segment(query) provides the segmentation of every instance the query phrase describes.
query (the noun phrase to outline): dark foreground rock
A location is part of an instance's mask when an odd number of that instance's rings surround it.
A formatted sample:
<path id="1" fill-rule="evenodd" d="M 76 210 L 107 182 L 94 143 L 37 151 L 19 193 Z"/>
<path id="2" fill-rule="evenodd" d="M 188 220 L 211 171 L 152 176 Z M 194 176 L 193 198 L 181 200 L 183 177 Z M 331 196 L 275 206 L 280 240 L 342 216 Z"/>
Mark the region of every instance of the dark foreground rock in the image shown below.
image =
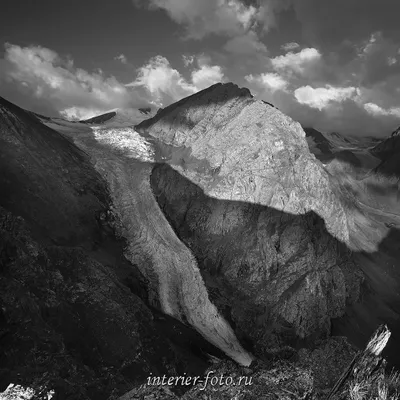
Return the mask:
<path id="1" fill-rule="evenodd" d="M 22 218 L 14 216 L 1 208 L 0 215 L 1 260 L 2 264 L 0 283 L 1 324 L 0 329 L 1 368 L 0 373 L 2 389 L 10 383 L 26 385 L 36 388 L 55 389 L 58 398 L 91 398 L 106 399 L 110 393 L 124 391 L 133 383 L 140 383 L 151 372 L 171 373 L 177 366 L 175 353 L 167 338 L 158 332 L 152 313 L 136 295 L 119 282 L 113 269 L 98 262 L 79 248 L 52 246 L 43 248 L 34 240 Z"/>
<path id="2" fill-rule="evenodd" d="M 143 381 L 149 373 L 200 372 L 207 367 L 207 354 L 217 351 L 191 329 L 173 321 L 167 320 L 148 307 L 142 300 L 147 298 L 146 282 L 136 266 L 131 264 L 123 257 L 124 241 L 116 237 L 108 189 L 105 182 L 93 167 L 87 155 L 66 138 L 45 126 L 33 115 L 1 99 L 0 108 L 0 377 L 0 391 L 4 390 L 10 383 L 46 390 L 55 389 L 57 399 L 107 399 L 112 393 L 121 394 Z"/>
<path id="3" fill-rule="evenodd" d="M 372 399 L 387 400 L 395 400 L 399 398 L 400 379 L 397 373 L 385 374 L 385 360 L 381 357 L 381 353 L 386 344 L 390 334 L 387 327 L 379 327 L 368 343 L 363 351 L 358 351 L 350 346 L 345 339 L 340 337 L 332 338 L 319 343 L 312 349 L 303 349 L 298 356 L 288 360 L 283 359 L 266 362 L 258 361 L 252 364 L 250 368 L 241 368 L 230 362 L 222 362 L 214 364 L 201 378 L 201 382 L 197 384 L 181 397 L 175 395 L 168 384 L 161 384 L 162 381 L 152 380 L 136 388 L 122 396 L 119 400 L 131 400 L 148 399 L 157 400 L 166 399 L 173 400 L 182 399 L 189 400 L 202 399 L 225 400 L 256 400 L 260 399 L 309 400 L 368 400 Z"/>

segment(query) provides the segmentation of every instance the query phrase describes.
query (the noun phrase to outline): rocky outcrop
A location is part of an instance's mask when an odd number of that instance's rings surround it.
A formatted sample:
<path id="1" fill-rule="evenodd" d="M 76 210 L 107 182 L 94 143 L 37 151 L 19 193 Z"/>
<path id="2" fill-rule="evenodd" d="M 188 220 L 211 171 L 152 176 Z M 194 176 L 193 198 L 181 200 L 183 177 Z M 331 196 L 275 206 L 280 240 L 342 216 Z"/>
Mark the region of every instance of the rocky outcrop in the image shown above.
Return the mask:
<path id="1" fill-rule="evenodd" d="M 400 151 L 400 127 L 398 128 L 392 132 L 391 136 L 381 141 L 381 142 L 371 149 L 371 152 L 381 158 L 386 158 Z"/>
<path id="2" fill-rule="evenodd" d="M 93 117 L 89 119 L 79 121 L 79 122 L 87 124 L 101 124 L 109 120 L 117 115 L 118 114 L 114 111 L 107 113 L 97 116 Z"/>
<path id="3" fill-rule="evenodd" d="M 60 246 L 42 246 L 32 237 L 32 233 L 23 219 L 15 216 L 0 207 L 0 256 L 1 260 L 0 283 L 0 351 L 1 355 L 0 372 L 0 393 L 10 383 L 28 386 L 35 390 L 54 390 L 59 398 L 88 399 L 107 399 L 111 393 L 123 393 L 144 380 L 150 374 L 186 372 L 187 366 L 186 356 L 181 356 L 167 336 L 161 334 L 153 314 L 138 296 L 119 280 L 118 271 L 79 248 Z"/>
<path id="4" fill-rule="evenodd" d="M 315 129 L 305 127 L 304 130 L 306 134 L 306 139 L 309 146 L 310 151 L 316 156 L 316 158 L 323 162 L 327 160 L 329 161 L 332 157 L 333 149 L 331 144 L 329 141 L 322 133 Z"/>
<path id="5" fill-rule="evenodd" d="M 400 127 L 394 131 L 389 138 L 383 140 L 377 145 L 371 149 L 372 154 L 380 158 L 382 161 L 374 170 L 375 173 L 381 174 L 388 177 L 400 178 L 400 163 L 399 159 L 400 151 Z"/>
<path id="6" fill-rule="evenodd" d="M 164 161 L 154 168 L 152 176 L 152 187 L 160 205 L 176 233 L 193 252 L 198 261 L 212 300 L 234 326 L 238 335 L 263 352 L 287 342 L 298 344 L 298 340 L 329 333 L 330 319 L 343 314 L 347 303 L 357 300 L 360 278 L 347 250 L 337 239 L 347 242 L 349 235 L 345 210 L 332 188 L 329 175 L 309 151 L 304 133 L 299 124 L 263 102 L 254 100 L 247 89 L 240 89 L 232 84 L 218 84 L 163 109 L 153 118 L 140 123 L 135 129 L 154 144 L 158 159 Z"/>

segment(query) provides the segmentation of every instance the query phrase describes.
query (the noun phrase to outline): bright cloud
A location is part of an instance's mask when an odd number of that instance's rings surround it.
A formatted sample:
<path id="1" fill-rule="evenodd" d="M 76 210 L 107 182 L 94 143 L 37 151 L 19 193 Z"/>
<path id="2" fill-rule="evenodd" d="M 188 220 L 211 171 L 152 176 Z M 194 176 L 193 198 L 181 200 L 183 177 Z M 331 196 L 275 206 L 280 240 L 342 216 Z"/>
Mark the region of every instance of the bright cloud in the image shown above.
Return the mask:
<path id="1" fill-rule="evenodd" d="M 285 51 L 292 51 L 297 49 L 301 46 L 298 43 L 294 42 L 289 42 L 285 44 L 280 47 Z"/>
<path id="2" fill-rule="evenodd" d="M 24 95 L 32 99 L 32 103 L 36 103 L 38 99 L 55 113 L 80 119 L 88 118 L 113 108 L 123 108 L 135 106 L 142 106 L 148 103 L 137 94 L 128 89 L 113 76 L 105 76 L 101 70 L 91 73 L 79 68 L 75 68 L 71 59 L 63 59 L 55 52 L 49 49 L 38 46 L 21 47 L 16 45 L 6 44 L 5 49 L 5 65 L 3 77 L 9 82 L 13 82 Z"/>
<path id="3" fill-rule="evenodd" d="M 196 89 L 197 90 L 201 90 L 206 88 L 216 83 L 220 82 L 224 79 L 224 75 L 220 66 L 213 66 L 203 65 L 198 69 L 193 71 L 191 75 L 192 82 Z"/>
<path id="4" fill-rule="evenodd" d="M 250 83 L 256 83 L 258 86 L 271 91 L 272 93 L 278 90 L 284 90 L 288 87 L 289 82 L 282 77 L 276 73 L 265 73 L 257 76 L 249 75 L 244 78 Z"/>
<path id="5" fill-rule="evenodd" d="M 385 109 L 373 103 L 367 103 L 365 104 L 364 105 L 364 109 L 370 114 L 374 116 L 392 116 L 399 117 L 400 119 L 400 107 L 392 107 L 388 109 Z"/>
<path id="6" fill-rule="evenodd" d="M 183 77 L 179 71 L 173 68 L 165 57 L 157 56 L 149 60 L 149 62 L 138 70 L 138 78 L 127 86 L 138 87 L 144 87 L 151 95 L 154 102 L 158 105 L 165 105 L 192 94 L 224 79 L 224 75 L 220 66 L 212 66 L 205 64 L 204 60 L 198 61 L 199 67 L 191 72 L 191 81 L 189 82 Z"/>
<path id="7" fill-rule="evenodd" d="M 123 64 L 127 64 L 127 59 L 125 55 L 123 54 L 121 54 L 113 58 L 118 61 L 119 61 Z"/>
<path id="8" fill-rule="evenodd" d="M 320 52 L 314 48 L 306 48 L 297 53 L 289 52 L 284 55 L 278 56 L 272 59 L 271 60 L 272 66 L 277 70 L 288 70 L 300 73 L 300 74 L 304 72 L 305 68 L 320 60 L 321 56 Z"/>
<path id="9" fill-rule="evenodd" d="M 160 56 L 152 57 L 147 64 L 139 68 L 138 72 L 138 76 L 135 81 L 129 84 L 128 86 L 137 87 L 141 86 L 147 89 L 152 96 L 155 102 L 161 105 L 164 95 L 171 100 L 169 101 L 175 101 L 183 97 L 193 94 L 196 90 L 195 86 L 189 83 L 183 78 L 178 70 L 172 68 L 168 60 L 164 57 Z"/>
<path id="10" fill-rule="evenodd" d="M 183 55 L 182 57 L 184 65 L 186 66 L 184 67 L 187 67 L 193 63 L 195 59 L 195 56 L 193 55 Z"/>
<path id="11" fill-rule="evenodd" d="M 313 88 L 308 85 L 299 88 L 294 91 L 295 97 L 299 103 L 304 104 L 312 108 L 318 109 L 320 111 L 328 106 L 332 102 L 341 102 L 352 97 L 356 96 L 359 91 L 354 87 L 335 87 L 328 85 L 325 87 Z"/>

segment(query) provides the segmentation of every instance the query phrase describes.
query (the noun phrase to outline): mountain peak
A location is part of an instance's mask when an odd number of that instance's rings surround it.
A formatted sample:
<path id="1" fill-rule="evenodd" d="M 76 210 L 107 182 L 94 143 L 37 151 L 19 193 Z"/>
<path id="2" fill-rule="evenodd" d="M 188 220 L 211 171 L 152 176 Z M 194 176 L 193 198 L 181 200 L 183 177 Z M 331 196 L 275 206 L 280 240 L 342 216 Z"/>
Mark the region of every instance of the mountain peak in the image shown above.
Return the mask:
<path id="1" fill-rule="evenodd" d="M 397 129 L 392 132 L 391 136 L 393 137 L 400 136 L 400 125 Z"/>
<path id="2" fill-rule="evenodd" d="M 151 124 L 174 112 L 174 110 L 182 110 L 182 107 L 193 106 L 199 106 L 209 104 L 221 105 L 234 98 L 241 98 L 244 102 L 253 98 L 248 88 L 241 88 L 237 85 L 231 82 L 228 83 L 218 83 L 211 86 L 194 94 L 172 104 L 164 108 L 160 108 L 155 116 L 151 120 Z M 140 124 L 142 129 L 146 126 L 146 121 Z"/>
<path id="3" fill-rule="evenodd" d="M 111 112 L 110 112 L 93 117 L 89 119 L 84 120 L 80 120 L 79 122 L 89 124 L 101 124 L 109 120 L 117 115 L 118 114 L 114 111 L 113 111 Z"/>

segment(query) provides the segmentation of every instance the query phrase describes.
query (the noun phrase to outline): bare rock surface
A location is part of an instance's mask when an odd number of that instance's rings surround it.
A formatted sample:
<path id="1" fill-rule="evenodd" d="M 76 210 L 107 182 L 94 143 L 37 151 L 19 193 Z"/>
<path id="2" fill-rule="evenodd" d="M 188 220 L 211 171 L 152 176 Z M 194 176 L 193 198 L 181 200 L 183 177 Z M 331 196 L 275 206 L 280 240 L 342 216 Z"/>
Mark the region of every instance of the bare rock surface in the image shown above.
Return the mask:
<path id="1" fill-rule="evenodd" d="M 71 131 L 70 136 L 77 146 L 90 156 L 95 168 L 105 180 L 113 202 L 113 212 L 117 221 L 115 228 L 119 235 L 128 242 L 124 254 L 130 262 L 137 265 L 146 280 L 149 301 L 151 305 L 176 318 L 181 322 L 190 324 L 206 339 L 240 364 L 249 365 L 254 358 L 238 341 L 232 328 L 209 299 L 208 293 L 196 261 L 189 249 L 176 235 L 159 207 L 151 189 L 150 178 L 154 157 L 151 145 L 147 142 L 131 128 L 95 128 L 88 131 Z"/>
<path id="2" fill-rule="evenodd" d="M 399 126 L 391 135 L 391 136 L 383 140 L 377 145 L 371 149 L 371 152 L 383 161 L 375 168 L 374 172 L 382 174 L 391 177 L 399 179 L 400 177 L 400 128 Z"/>
<path id="3" fill-rule="evenodd" d="M 344 209 L 330 186 L 329 176 L 309 151 L 304 132 L 299 124 L 275 108 L 261 101 L 254 100 L 248 90 L 231 84 L 215 84 L 209 88 L 165 108 L 154 117 L 144 121 L 136 126 L 136 130 L 147 137 L 157 139 L 156 146 L 167 162 L 172 164 L 177 171 L 201 187 L 207 195 L 223 200 L 236 200 L 269 206 L 293 214 L 304 214 L 309 211 L 314 211 L 325 220 L 329 232 L 340 240 L 346 241 L 349 237 Z M 173 146 L 173 150 L 167 146 Z"/>
<path id="4" fill-rule="evenodd" d="M 160 206 L 178 235 L 195 254 L 212 299 L 235 327 L 240 338 L 247 340 L 260 351 L 268 351 L 287 342 L 294 344 L 329 332 L 331 319 L 343 315 L 347 304 L 357 299 L 361 277 L 351 259 L 350 253 L 338 239 L 346 243 L 349 234 L 346 212 L 331 184 L 329 175 L 309 151 L 304 132 L 299 125 L 273 107 L 253 99 L 247 89 L 240 89 L 232 84 L 218 84 L 163 109 L 153 118 L 140 123 L 135 129 L 153 143 L 159 164 L 153 169 L 152 186 Z"/>
<path id="5" fill-rule="evenodd" d="M 382 157 L 386 157 L 391 155 L 396 152 L 400 151 L 400 127 L 393 131 L 392 133 L 389 137 L 383 140 L 378 144 L 374 147 L 373 147 L 371 151 L 375 154 L 376 154 Z"/>

